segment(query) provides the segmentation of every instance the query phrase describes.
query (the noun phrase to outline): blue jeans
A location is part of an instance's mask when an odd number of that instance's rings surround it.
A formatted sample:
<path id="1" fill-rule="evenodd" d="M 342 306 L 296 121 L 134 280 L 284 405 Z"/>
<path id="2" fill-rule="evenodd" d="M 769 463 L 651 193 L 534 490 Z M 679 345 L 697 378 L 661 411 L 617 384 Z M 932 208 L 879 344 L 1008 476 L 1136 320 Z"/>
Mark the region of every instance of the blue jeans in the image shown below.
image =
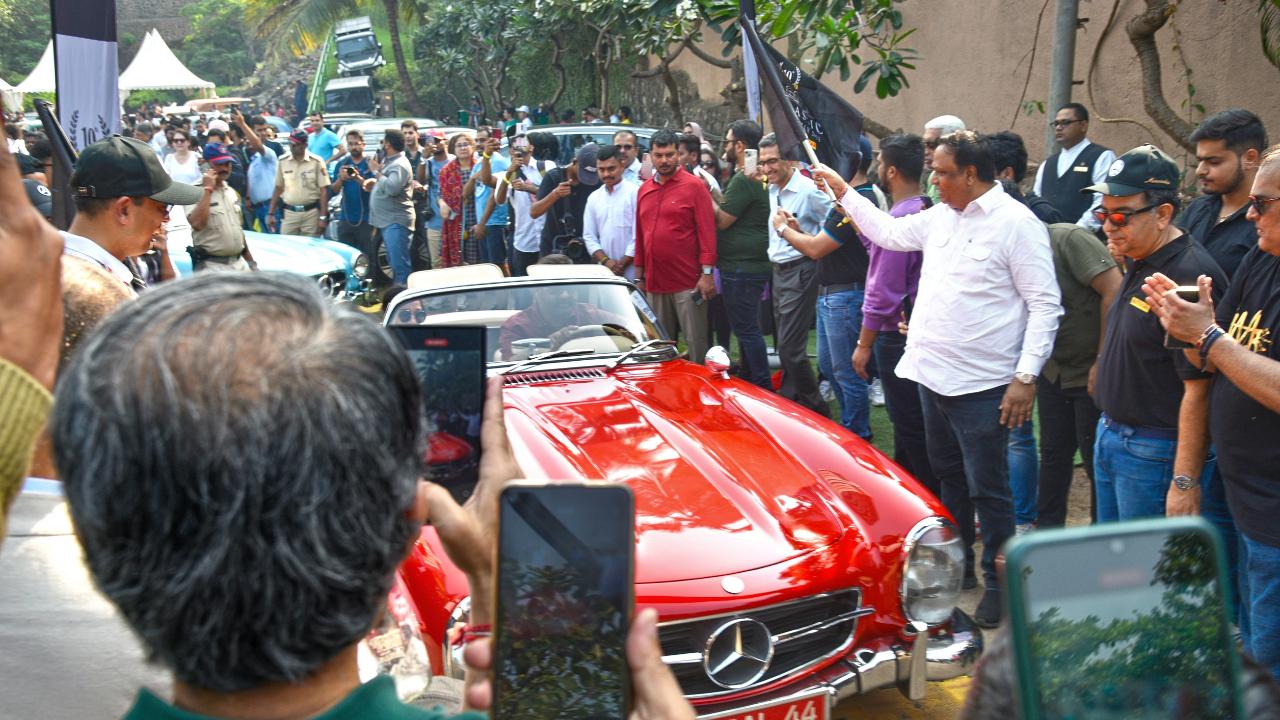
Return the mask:
<path id="1" fill-rule="evenodd" d="M 251 206 L 256 224 L 260 231 L 265 233 L 270 232 L 267 228 L 267 218 L 269 214 L 270 202 L 269 201 Z M 283 216 L 283 207 L 282 205 L 277 208 L 275 215 L 276 231 L 278 232 Z"/>
<path id="2" fill-rule="evenodd" d="M 852 362 L 852 354 L 861 330 L 864 290 L 851 290 L 819 296 L 817 300 L 817 349 L 820 373 L 836 387 L 841 411 L 841 424 L 850 431 L 869 441 L 873 438 L 869 420 L 868 383 L 856 374 Z"/>
<path id="3" fill-rule="evenodd" d="M 1228 581 L 1238 582 L 1239 574 L 1239 545 L 1241 541 L 1231 512 L 1227 504 L 1223 477 L 1215 464 L 1213 472 L 1208 474 L 1202 485 L 1200 514 L 1217 528 L 1223 540 L 1226 552 Z M 1240 609 L 1238 599 L 1241 594 L 1238 588 L 1233 588 L 1232 600 L 1229 609 L 1231 618 L 1238 617 Z"/>
<path id="4" fill-rule="evenodd" d="M 1280 548 L 1253 540 L 1241 531 L 1239 535 L 1240 563 L 1240 627 L 1244 650 L 1271 672 L 1274 677 L 1280 678 Z"/>
<path id="5" fill-rule="evenodd" d="M 998 589 L 996 558 L 1005 542 L 1014 534 L 1014 508 L 1009 483 L 1007 429 L 999 423 L 1000 413 L 999 406 L 1008 386 L 1001 386 L 965 395 L 943 396 L 921 385 L 920 394 L 931 465 L 941 484 L 941 500 L 957 523 L 965 546 L 966 562 L 972 562 L 975 536 L 974 517 L 975 508 L 981 523 L 984 543 L 981 565 L 986 588 Z"/>
<path id="6" fill-rule="evenodd" d="M 895 331 L 885 331 L 878 334 L 873 350 L 873 358 L 881 369 L 881 379 L 886 401 L 886 409 L 893 427 L 894 449 L 894 460 L 937 497 L 941 497 L 941 488 L 929 461 L 918 385 L 913 381 L 897 376 L 895 369 L 904 352 L 906 337 Z"/>
<path id="7" fill-rule="evenodd" d="M 1098 523 L 1112 521 L 1166 516 L 1166 498 L 1173 476 L 1173 468 L 1177 444 L 1176 439 L 1161 439 L 1141 436 L 1136 428 L 1109 420 L 1105 416 L 1099 420 L 1096 432 L 1094 459 L 1094 480 L 1096 491 L 1096 514 Z M 1205 463 L 1201 479 L 1202 485 L 1214 471 L 1217 462 L 1211 455 Z"/>
<path id="8" fill-rule="evenodd" d="M 406 284 L 408 275 L 412 272 L 411 260 L 409 251 L 411 234 L 406 226 L 399 224 L 392 224 L 381 229 L 381 233 L 393 274 L 393 283 L 401 285 Z"/>
<path id="9" fill-rule="evenodd" d="M 1034 523 L 1036 519 L 1036 507 L 1038 495 L 1038 458 L 1032 421 L 1028 419 L 1025 423 L 1009 431 L 1008 452 L 1008 460 L 1010 484 L 1015 508 L 1015 520 L 1018 525 Z"/>
<path id="10" fill-rule="evenodd" d="M 759 324 L 759 312 L 763 290 L 771 275 L 766 273 L 726 272 L 721 270 L 721 289 L 733 334 L 738 337 L 741 365 L 741 375 L 744 379 L 765 389 L 772 390 L 765 343 Z"/>
<path id="11" fill-rule="evenodd" d="M 507 261 L 507 225 L 487 225 L 485 231 L 485 237 L 481 247 L 481 256 L 482 262 L 492 263 L 501 266 Z"/>

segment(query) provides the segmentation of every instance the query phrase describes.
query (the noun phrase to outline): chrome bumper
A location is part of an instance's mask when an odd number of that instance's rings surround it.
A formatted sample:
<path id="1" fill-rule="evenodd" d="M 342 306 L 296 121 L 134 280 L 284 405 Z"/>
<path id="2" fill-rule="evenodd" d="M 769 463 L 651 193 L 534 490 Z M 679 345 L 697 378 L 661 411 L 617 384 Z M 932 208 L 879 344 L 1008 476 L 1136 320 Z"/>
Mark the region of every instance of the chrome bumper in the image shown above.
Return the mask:
<path id="1" fill-rule="evenodd" d="M 895 685 L 909 700 L 922 700 L 925 696 L 928 682 L 942 681 L 969 674 L 983 652 L 982 632 L 968 615 L 958 608 L 953 613 L 947 631 L 932 636 L 905 628 L 901 638 L 880 643 L 877 647 L 855 648 L 839 661 L 796 685 L 792 685 L 764 696 L 752 698 L 749 704 L 730 707 L 733 703 L 698 706 L 699 717 L 709 719 L 721 715 L 735 715 L 792 698 L 800 698 L 825 690 L 831 707 L 851 697 Z"/>

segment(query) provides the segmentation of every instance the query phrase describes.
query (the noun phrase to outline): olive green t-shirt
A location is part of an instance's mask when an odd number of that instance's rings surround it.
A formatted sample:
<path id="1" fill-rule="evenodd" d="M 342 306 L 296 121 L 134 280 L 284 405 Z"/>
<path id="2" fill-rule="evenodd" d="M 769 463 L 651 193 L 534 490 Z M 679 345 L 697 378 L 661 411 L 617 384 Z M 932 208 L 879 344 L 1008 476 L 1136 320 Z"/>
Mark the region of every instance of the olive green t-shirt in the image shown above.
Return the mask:
<path id="1" fill-rule="evenodd" d="M 379 720 L 486 720 L 488 715 L 480 713 L 466 713 L 450 715 L 438 710 L 427 710 L 404 704 L 397 697 L 394 681 L 388 676 L 380 676 L 357 688 L 341 702 L 328 711 L 316 717 L 315 720 L 367 720 L 375 718 Z M 124 720 L 217 720 L 208 716 L 196 714 L 174 707 L 144 688 L 139 693 L 134 705 L 125 716 Z"/>
<path id="2" fill-rule="evenodd" d="M 772 265 L 768 257 L 768 227 L 770 208 L 768 191 L 763 183 L 751 180 L 738 171 L 730 180 L 723 193 L 724 200 L 719 207 L 722 211 L 737 218 L 733 225 L 717 232 L 717 267 L 724 272 L 772 273 Z"/>
<path id="3" fill-rule="evenodd" d="M 1090 284 L 1099 274 L 1115 267 L 1116 263 L 1105 246 L 1095 235 L 1075 224 L 1057 223 L 1049 226 L 1051 247 L 1064 313 L 1061 317 L 1052 355 L 1042 370 L 1043 376 L 1052 383 L 1059 380 L 1063 389 L 1083 387 L 1087 385 L 1088 373 L 1096 358 L 1101 326 L 1101 298 Z"/>

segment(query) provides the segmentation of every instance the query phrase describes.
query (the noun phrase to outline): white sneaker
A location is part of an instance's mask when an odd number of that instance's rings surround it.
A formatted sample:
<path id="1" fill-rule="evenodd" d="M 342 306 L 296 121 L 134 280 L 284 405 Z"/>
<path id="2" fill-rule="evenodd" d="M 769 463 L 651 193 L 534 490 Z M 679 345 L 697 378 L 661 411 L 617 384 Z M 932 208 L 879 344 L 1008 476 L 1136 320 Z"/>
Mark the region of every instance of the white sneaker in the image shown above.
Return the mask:
<path id="1" fill-rule="evenodd" d="M 1027 523 L 1023 524 L 1017 524 L 1015 527 L 1015 536 L 1021 536 L 1029 533 L 1035 529 L 1035 525 L 1032 523 Z"/>
<path id="2" fill-rule="evenodd" d="M 870 403 L 872 406 L 881 407 L 885 405 L 885 398 L 882 383 L 880 379 L 876 377 L 869 385 L 869 393 Z"/>
<path id="3" fill-rule="evenodd" d="M 819 390 L 822 398 L 828 403 L 833 402 L 837 399 L 836 398 L 832 384 L 827 380 L 823 379 L 819 385 Z"/>

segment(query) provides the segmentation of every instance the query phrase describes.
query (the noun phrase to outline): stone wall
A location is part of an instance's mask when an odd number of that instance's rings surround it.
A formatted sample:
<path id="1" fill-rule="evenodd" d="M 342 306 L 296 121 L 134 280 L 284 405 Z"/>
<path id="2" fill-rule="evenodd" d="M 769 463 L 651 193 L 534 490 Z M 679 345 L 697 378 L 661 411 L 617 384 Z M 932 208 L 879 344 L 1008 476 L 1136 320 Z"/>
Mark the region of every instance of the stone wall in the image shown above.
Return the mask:
<path id="1" fill-rule="evenodd" d="M 1024 137 L 1033 163 L 1044 157 L 1047 116 L 1035 111 L 1028 115 L 1018 104 L 1027 83 L 1026 100 L 1047 101 L 1053 37 L 1053 4 L 1030 0 L 966 0 L 962 2 L 914 2 L 901 5 L 906 24 L 919 29 L 908 41 L 922 56 L 908 76 L 911 86 L 896 98 L 878 99 L 870 92 L 854 95 L 851 80 L 842 84 L 834 73 L 823 79 L 870 117 L 886 126 L 919 133 L 927 119 L 946 113 L 958 115 L 972 128 L 990 132 L 1010 128 Z M 1208 113 L 1231 107 L 1245 107 L 1258 114 L 1269 128 L 1272 143 L 1280 139 L 1280 72 L 1262 56 L 1256 0 L 1202 0 L 1177 2 L 1173 20 L 1156 35 L 1161 58 L 1164 95 L 1175 112 L 1197 123 L 1205 116 L 1193 107 L 1200 103 Z M 1138 58 L 1123 26 L 1146 7 L 1140 0 L 1083 0 L 1078 14 L 1087 21 L 1077 33 L 1074 100 L 1085 104 L 1093 115 L 1089 137 L 1120 152 L 1150 141 L 1184 161 L 1195 162 L 1144 113 Z M 729 72 L 712 66 L 686 52 L 673 66 L 685 71 L 701 97 L 713 97 L 729 83 Z M 1196 93 L 1189 104 L 1185 71 L 1189 65 Z M 1114 4 L 1115 18 L 1110 31 L 1098 43 Z M 1046 8 L 1037 37 L 1037 22 L 1042 6 Z M 1096 47 L 1098 60 L 1093 73 L 1089 70 Z"/>
<path id="2" fill-rule="evenodd" d="M 119 34 L 132 34 L 140 40 L 144 34 L 153 28 L 158 29 L 165 40 L 171 44 L 185 36 L 190 30 L 189 20 L 180 13 L 184 6 L 191 4 L 191 0 L 117 0 L 117 28 Z"/>

